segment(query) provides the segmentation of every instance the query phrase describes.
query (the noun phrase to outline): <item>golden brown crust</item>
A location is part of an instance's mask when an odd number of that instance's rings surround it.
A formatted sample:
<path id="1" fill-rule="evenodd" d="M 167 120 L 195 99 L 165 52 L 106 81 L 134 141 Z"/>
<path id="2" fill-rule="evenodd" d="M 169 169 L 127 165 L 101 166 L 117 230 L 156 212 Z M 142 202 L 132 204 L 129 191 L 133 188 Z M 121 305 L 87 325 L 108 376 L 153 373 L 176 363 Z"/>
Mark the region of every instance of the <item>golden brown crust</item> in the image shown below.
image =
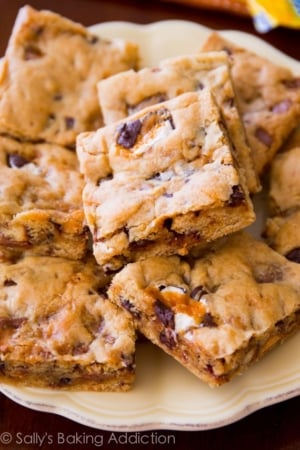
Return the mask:
<path id="1" fill-rule="evenodd" d="M 212 386 L 220 385 L 228 381 L 258 359 L 277 343 L 281 342 L 298 328 L 300 323 L 300 266 L 289 262 L 262 242 L 256 240 L 245 233 L 241 232 L 221 240 L 201 258 L 181 259 L 177 257 L 156 257 L 128 265 L 114 277 L 109 290 L 109 297 L 132 314 L 136 324 L 144 335 L 172 356 L 201 379 Z"/>
<path id="2" fill-rule="evenodd" d="M 78 137 L 77 148 L 81 170 L 84 175 L 86 184 L 83 193 L 85 216 L 93 237 L 95 255 L 98 263 L 118 267 L 131 260 L 153 254 L 187 253 L 189 248 L 199 242 L 207 242 L 246 226 L 254 220 L 254 214 L 247 190 L 237 164 L 218 109 L 209 91 L 205 90 L 196 93 L 186 93 L 165 102 L 148 107 L 124 120 L 107 126 L 94 133 L 84 133 Z"/>
<path id="3" fill-rule="evenodd" d="M 264 237 L 270 246 L 290 260 L 300 263 L 300 167 L 299 163 L 300 159 L 300 146 L 289 147 L 293 141 L 297 143 L 297 136 L 296 134 L 286 147 L 284 152 L 278 154 L 272 163 L 269 178 L 269 191 L 268 195 L 269 205 L 269 213 L 263 233 Z"/>
<path id="4" fill-rule="evenodd" d="M 88 236 L 83 213 L 82 200 L 83 179 L 78 170 L 78 162 L 75 153 L 58 145 L 22 143 L 10 138 L 0 136 L 0 189 L 1 193 L 0 208 L 0 246 L 5 247 L 7 252 L 10 248 L 12 253 L 25 250 L 34 254 L 52 255 L 74 259 L 81 259 L 87 251 Z"/>
<path id="5" fill-rule="evenodd" d="M 275 155 L 294 128 L 298 125 L 300 118 L 300 79 L 294 75 L 288 68 L 279 66 L 253 52 L 238 46 L 214 32 L 209 37 L 202 47 L 202 51 L 213 51 L 224 50 L 228 52 L 232 61 L 232 76 L 239 106 L 249 143 L 252 149 L 254 162 L 257 173 L 262 176 Z"/>
<path id="6" fill-rule="evenodd" d="M 84 27 L 50 11 L 38 11 L 28 6 L 20 9 L 1 68 L 0 79 L 0 133 L 7 133 L 19 138 L 32 141 L 43 140 L 65 146 L 74 145 L 78 132 L 97 129 L 103 123 L 96 93 L 96 83 L 101 79 L 123 70 L 136 67 L 138 59 L 138 50 L 136 45 L 122 40 L 107 41 L 94 36 Z"/>
<path id="7" fill-rule="evenodd" d="M 106 287 L 110 280 L 96 263 L 93 258 L 80 262 L 51 257 L 28 256 L 12 263 L 8 262 L 0 264 L 0 381 L 56 388 L 90 390 L 125 390 L 130 387 L 134 378 L 134 350 L 135 332 L 129 315 L 110 303 L 106 296 Z"/>
<path id="8" fill-rule="evenodd" d="M 246 138 L 244 128 L 236 105 L 234 89 L 232 83 L 228 58 L 225 52 L 208 52 L 195 55 L 188 55 L 164 60 L 157 66 L 153 68 L 145 68 L 139 71 L 127 71 L 117 74 L 99 82 L 98 87 L 99 99 L 105 123 L 108 124 L 125 118 L 129 115 L 147 106 L 167 100 L 185 92 L 196 91 L 206 88 L 210 89 L 213 94 L 222 114 L 229 136 L 233 143 L 237 159 L 245 175 L 247 185 L 250 192 L 255 194 L 260 188 L 260 184 L 254 168 L 251 151 Z"/>

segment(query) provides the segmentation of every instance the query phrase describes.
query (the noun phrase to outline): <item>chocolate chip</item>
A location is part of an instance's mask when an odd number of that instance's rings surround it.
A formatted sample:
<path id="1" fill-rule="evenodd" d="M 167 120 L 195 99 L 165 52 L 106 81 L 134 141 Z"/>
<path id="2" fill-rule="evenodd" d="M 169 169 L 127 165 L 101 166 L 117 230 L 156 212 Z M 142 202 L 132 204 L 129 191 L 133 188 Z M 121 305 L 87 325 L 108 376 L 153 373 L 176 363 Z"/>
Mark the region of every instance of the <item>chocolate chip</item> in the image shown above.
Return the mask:
<path id="1" fill-rule="evenodd" d="M 5 362 L 4 361 L 0 361 L 0 373 L 3 374 L 5 373 Z"/>
<path id="2" fill-rule="evenodd" d="M 229 55 L 232 55 L 233 53 L 232 49 L 228 48 L 230 47 L 224 46 L 221 50 L 225 52 Z"/>
<path id="3" fill-rule="evenodd" d="M 232 97 L 227 97 L 224 101 L 224 105 L 225 105 L 230 108 L 234 107 L 235 103 L 234 98 Z"/>
<path id="4" fill-rule="evenodd" d="M 142 126 L 142 124 L 140 120 L 135 120 L 135 121 L 124 123 L 119 130 L 119 133 L 117 139 L 117 143 L 128 149 L 133 147 L 136 142 L 137 138 Z"/>
<path id="5" fill-rule="evenodd" d="M 257 268 L 256 266 L 254 275 L 255 279 L 258 283 L 270 283 L 278 281 L 280 281 L 283 279 L 283 275 L 281 267 L 277 265 L 274 264 L 272 265 L 259 266 Z"/>
<path id="6" fill-rule="evenodd" d="M 283 80 L 283 84 L 289 89 L 296 89 L 300 88 L 300 78 L 294 78 L 287 80 Z"/>
<path id="7" fill-rule="evenodd" d="M 43 56 L 43 52 L 37 47 L 32 45 L 28 45 L 24 50 L 24 54 L 23 57 L 25 61 L 34 60 L 41 58 Z"/>
<path id="8" fill-rule="evenodd" d="M 285 321 L 281 319 L 282 320 L 277 321 L 275 324 L 275 325 L 280 332 L 284 332 L 285 328 Z"/>
<path id="9" fill-rule="evenodd" d="M 23 323 L 27 321 L 27 319 L 23 317 L 18 318 L 4 317 L 0 317 L 0 328 L 3 329 L 16 329 L 20 327 Z"/>
<path id="10" fill-rule="evenodd" d="M 60 93 L 56 93 L 55 95 L 54 93 L 53 100 L 56 101 L 61 101 L 63 99 L 63 95 Z"/>
<path id="11" fill-rule="evenodd" d="M 199 90 L 203 90 L 205 88 L 205 84 L 204 86 L 203 82 L 199 81 L 197 84 L 196 89 Z"/>
<path id="12" fill-rule="evenodd" d="M 173 193 L 170 193 L 166 192 L 162 195 L 167 198 L 172 198 L 173 197 Z"/>
<path id="13" fill-rule="evenodd" d="M 31 26 L 31 31 L 34 39 L 36 39 L 40 37 L 43 33 L 44 31 L 44 27 L 41 25 L 35 25 Z"/>
<path id="14" fill-rule="evenodd" d="M 107 287 L 103 286 L 99 287 L 98 288 L 97 286 L 96 291 L 100 296 L 104 298 L 108 298 L 107 291 Z"/>
<path id="15" fill-rule="evenodd" d="M 169 118 L 168 119 L 172 129 L 174 130 L 176 128 L 175 125 L 173 118 L 174 117 L 170 114 Z"/>
<path id="16" fill-rule="evenodd" d="M 92 45 L 97 44 L 95 43 L 99 42 L 99 37 L 95 35 L 88 35 L 87 38 L 87 42 Z"/>
<path id="17" fill-rule="evenodd" d="M 48 116 L 48 121 L 47 119 L 46 127 L 50 127 L 54 125 L 53 124 L 56 119 L 56 115 L 54 113 L 50 113 Z"/>
<path id="18" fill-rule="evenodd" d="M 136 319 L 140 319 L 141 315 L 140 311 L 138 311 L 136 307 L 127 299 L 122 299 L 121 302 L 121 306 L 125 309 L 132 314 L 132 316 L 136 318 Z"/>
<path id="19" fill-rule="evenodd" d="M 75 124 L 75 119 L 72 117 L 65 117 L 65 125 L 67 130 L 73 129 Z"/>
<path id="20" fill-rule="evenodd" d="M 164 345 L 166 345 L 169 349 L 173 349 L 176 345 L 177 344 L 176 340 L 176 336 L 175 332 L 171 329 L 168 328 L 160 332 L 159 338 L 160 342 Z"/>
<path id="21" fill-rule="evenodd" d="M 161 321 L 164 326 L 169 328 L 174 329 L 175 325 L 174 315 L 173 311 L 162 302 L 160 300 L 156 300 L 155 304 L 154 305 L 154 310 L 155 314 L 160 321 Z"/>
<path id="22" fill-rule="evenodd" d="M 245 199 L 245 195 L 240 186 L 241 185 L 234 185 L 232 188 L 232 192 L 229 199 L 228 204 L 229 206 L 234 207 L 238 206 L 243 203 Z"/>
<path id="23" fill-rule="evenodd" d="M 258 140 L 268 147 L 270 147 L 272 144 L 273 140 L 272 136 L 268 133 L 268 131 L 261 127 L 258 127 L 255 131 L 255 135 Z"/>
<path id="24" fill-rule="evenodd" d="M 171 218 L 167 218 L 164 220 L 163 227 L 165 228 L 170 231 L 171 231 L 171 228 L 173 223 L 173 219 Z"/>
<path id="25" fill-rule="evenodd" d="M 14 280 L 10 279 L 6 279 L 4 282 L 4 286 L 6 287 L 13 286 L 17 285 L 17 284 Z"/>
<path id="26" fill-rule="evenodd" d="M 205 313 L 205 314 L 200 324 L 200 327 L 207 327 L 212 328 L 217 327 L 217 324 L 214 318 L 211 314 L 212 313 Z"/>
<path id="27" fill-rule="evenodd" d="M 64 377 L 60 378 L 58 382 L 58 386 L 62 386 L 69 385 L 71 382 L 72 381 L 71 378 L 67 377 Z"/>
<path id="28" fill-rule="evenodd" d="M 192 290 L 190 295 L 193 299 L 198 301 L 204 295 L 208 293 L 204 286 L 200 285 L 198 286 L 197 286 Z"/>
<path id="29" fill-rule="evenodd" d="M 296 247 L 288 252 L 285 256 L 287 259 L 296 263 L 300 263 L 300 247 Z"/>
<path id="30" fill-rule="evenodd" d="M 273 106 L 272 111 L 272 112 L 277 113 L 284 113 L 288 111 L 292 105 L 292 101 L 289 99 L 285 99 L 278 103 Z"/>
<path id="31" fill-rule="evenodd" d="M 87 353 L 89 350 L 89 346 L 87 344 L 83 343 L 79 343 L 75 345 L 72 351 L 72 355 L 79 355 Z"/>
<path id="32" fill-rule="evenodd" d="M 14 154 L 8 154 L 7 159 L 8 166 L 12 168 L 20 168 L 29 163 L 29 162 L 27 159 L 20 155 L 16 153 L 12 153 Z"/>

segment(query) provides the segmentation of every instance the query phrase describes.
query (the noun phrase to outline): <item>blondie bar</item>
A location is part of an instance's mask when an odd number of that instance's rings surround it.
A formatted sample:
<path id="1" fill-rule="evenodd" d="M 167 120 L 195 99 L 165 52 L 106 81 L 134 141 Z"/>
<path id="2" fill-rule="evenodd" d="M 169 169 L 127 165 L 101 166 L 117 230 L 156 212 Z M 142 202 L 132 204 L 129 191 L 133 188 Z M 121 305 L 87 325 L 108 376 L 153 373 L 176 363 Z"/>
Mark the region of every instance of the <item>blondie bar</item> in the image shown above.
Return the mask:
<path id="1" fill-rule="evenodd" d="M 279 153 L 273 161 L 271 167 L 269 179 L 269 202 L 270 216 L 267 218 L 263 236 L 271 247 L 291 260 L 300 263 L 300 164 L 300 146 L 286 150 L 284 153 Z"/>
<path id="2" fill-rule="evenodd" d="M 118 305 L 130 312 L 139 330 L 151 341 L 177 360 L 186 368 L 212 387 L 221 385 L 244 371 L 251 364 L 255 362 L 276 345 L 282 342 L 300 327 L 300 266 L 289 261 L 262 242 L 255 239 L 244 232 L 239 232 L 220 240 L 201 258 L 181 258 L 177 256 L 163 257 L 153 257 L 129 264 L 114 277 L 108 292 L 109 298 Z"/>
<path id="3" fill-rule="evenodd" d="M 255 217 L 252 203 L 232 151 L 220 112 L 209 91 L 204 89 L 198 93 L 186 93 L 165 102 L 145 108 L 124 120 L 111 124 L 96 131 L 79 135 L 77 142 L 77 150 L 81 170 L 85 178 L 83 201 L 86 220 L 92 234 L 94 254 L 99 264 L 112 268 L 118 268 L 126 262 L 151 255 L 186 253 L 190 247 L 202 242 L 207 242 L 242 228 L 253 222 Z"/>
<path id="4" fill-rule="evenodd" d="M 98 83 L 98 95 L 105 123 L 108 124 L 125 118 L 129 115 L 147 106 L 167 100 L 185 92 L 198 91 L 206 87 L 211 90 L 220 109 L 229 135 L 233 143 L 233 149 L 236 153 L 241 168 L 244 172 L 249 191 L 254 194 L 261 188 L 254 167 L 251 151 L 247 141 L 244 128 L 235 101 L 235 93 L 232 85 L 228 55 L 224 52 L 208 52 L 195 55 L 189 55 L 163 60 L 155 68 L 144 68 L 138 71 L 129 70 L 112 76 Z"/>
<path id="5" fill-rule="evenodd" d="M 84 131 L 97 129 L 103 123 L 97 99 L 96 83 L 101 79 L 120 71 L 136 67 L 138 62 L 138 45 L 119 39 L 109 41 L 95 36 L 81 25 L 50 11 L 38 11 L 26 5 L 19 11 L 0 70 L 0 133 L 6 133 L 24 140 L 38 141 L 42 140 L 66 146 L 74 145 L 77 133 Z"/>
<path id="6" fill-rule="evenodd" d="M 258 174 L 262 175 L 272 159 L 291 132 L 300 121 L 300 77 L 293 74 L 288 68 L 277 65 L 271 61 L 233 43 L 214 32 L 209 37 L 202 47 L 202 51 L 218 51 L 222 50 L 227 52 L 232 62 L 232 77 L 239 107 L 245 127 L 247 136 L 252 149 L 255 168 Z"/>
<path id="7" fill-rule="evenodd" d="M 26 251 L 35 254 L 59 256 L 74 259 L 80 259 L 86 253 L 88 245 L 88 232 L 85 222 L 82 201 L 83 178 L 79 171 L 77 158 L 75 152 L 59 146 L 43 143 L 37 144 L 23 143 L 7 137 L 0 137 L 0 248 L 2 247 L 2 253 L 16 253 Z"/>
<path id="8" fill-rule="evenodd" d="M 135 331 L 129 314 L 111 303 L 106 296 L 107 285 L 110 280 L 102 271 L 93 258 L 82 261 L 71 261 L 60 258 L 40 256 L 26 256 L 15 262 L 0 262 L 0 382 L 37 387 L 74 390 L 113 391 L 124 391 L 129 389 L 134 381 L 135 371 L 134 355 L 135 347 Z"/>

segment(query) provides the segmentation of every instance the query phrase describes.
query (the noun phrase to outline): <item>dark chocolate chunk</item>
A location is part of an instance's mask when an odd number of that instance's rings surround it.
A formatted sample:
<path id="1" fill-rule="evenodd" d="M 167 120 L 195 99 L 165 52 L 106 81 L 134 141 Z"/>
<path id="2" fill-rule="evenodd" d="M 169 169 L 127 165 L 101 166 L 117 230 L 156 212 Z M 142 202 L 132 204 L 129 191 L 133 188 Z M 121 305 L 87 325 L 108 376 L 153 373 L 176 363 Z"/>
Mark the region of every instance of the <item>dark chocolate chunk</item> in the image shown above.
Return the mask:
<path id="1" fill-rule="evenodd" d="M 87 38 L 87 42 L 92 45 L 93 45 L 99 42 L 99 37 L 95 35 L 88 35 Z"/>
<path id="2" fill-rule="evenodd" d="M 17 285 L 17 284 L 14 280 L 10 279 L 6 279 L 4 282 L 4 286 L 6 287 L 13 286 Z"/>
<path id="3" fill-rule="evenodd" d="M 65 125 L 67 130 L 73 129 L 75 124 L 75 119 L 72 117 L 65 117 Z"/>
<path id="4" fill-rule="evenodd" d="M 208 293 L 204 286 L 200 285 L 198 286 L 196 286 L 191 292 L 190 296 L 195 300 L 200 300 L 200 298 L 204 295 Z"/>
<path id="5" fill-rule="evenodd" d="M 27 321 L 27 319 L 23 317 L 18 318 L 4 317 L 0 317 L 0 329 L 16 329 L 20 327 L 23 323 Z"/>
<path id="6" fill-rule="evenodd" d="M 160 300 L 156 300 L 155 304 L 154 305 L 154 310 L 155 314 L 159 320 L 163 323 L 164 326 L 169 328 L 174 329 L 175 325 L 174 315 L 173 311 L 162 302 Z"/>
<path id="7" fill-rule="evenodd" d="M 121 302 L 121 306 L 125 309 L 132 314 L 132 316 L 136 318 L 136 319 L 140 319 L 141 315 L 140 311 L 138 311 L 134 305 L 127 299 L 122 299 Z"/>
<path id="8" fill-rule="evenodd" d="M 0 374 L 4 374 L 5 372 L 5 363 L 4 361 L 0 361 Z"/>
<path id="9" fill-rule="evenodd" d="M 244 202 L 245 200 L 245 195 L 243 191 L 242 190 L 240 185 L 236 185 L 232 187 L 232 192 L 230 196 L 230 198 L 228 202 L 228 205 L 234 207 L 238 206 Z"/>
<path id="10" fill-rule="evenodd" d="M 271 146 L 273 142 L 273 138 L 272 137 L 268 132 L 267 130 L 266 130 L 262 127 L 258 127 L 255 132 L 255 135 L 258 140 L 268 147 L 270 147 Z"/>
<path id="11" fill-rule="evenodd" d="M 41 58 L 43 56 L 43 52 L 37 47 L 32 45 L 28 45 L 24 50 L 24 54 L 23 57 L 25 61 L 34 60 Z"/>
<path id="12" fill-rule="evenodd" d="M 200 327 L 207 327 L 212 328 L 217 327 L 217 324 L 213 316 L 208 312 L 207 314 L 206 312 L 200 324 Z"/>
<path id="13" fill-rule="evenodd" d="M 232 49 L 228 48 L 230 47 L 224 46 L 221 50 L 225 52 L 229 55 L 232 55 L 233 53 Z"/>
<path id="14" fill-rule="evenodd" d="M 132 148 L 136 142 L 137 138 L 142 126 L 142 124 L 140 120 L 135 120 L 135 121 L 124 123 L 119 130 L 119 133 L 117 139 L 117 143 L 128 149 Z"/>
<path id="15" fill-rule="evenodd" d="M 277 281 L 279 281 L 283 279 L 283 275 L 281 267 L 275 264 L 270 264 L 272 265 L 259 266 L 255 268 L 255 280 L 259 283 L 271 283 Z"/>
<path id="16" fill-rule="evenodd" d="M 60 93 L 56 93 L 55 95 L 54 93 L 53 100 L 56 101 L 61 101 L 63 99 L 63 95 Z"/>
<path id="17" fill-rule="evenodd" d="M 67 377 L 64 377 L 60 378 L 58 382 L 58 386 L 65 386 L 71 384 L 71 380 L 72 382 L 71 378 Z"/>
<path id="18" fill-rule="evenodd" d="M 163 225 L 164 227 L 165 228 L 170 231 L 171 231 L 172 223 L 173 223 L 173 219 L 171 218 L 166 218 L 164 221 Z"/>
<path id="19" fill-rule="evenodd" d="M 14 168 L 20 168 L 29 163 L 29 162 L 27 159 L 20 155 L 16 153 L 11 153 L 13 154 L 8 154 L 7 159 L 7 163 L 9 167 Z"/>
<path id="20" fill-rule="evenodd" d="M 170 349 L 173 349 L 176 345 L 177 344 L 176 339 L 176 335 L 173 329 L 168 328 L 160 332 L 159 338 L 161 343 L 166 346 Z"/>
<path id="21" fill-rule="evenodd" d="M 289 89 L 296 89 L 300 88 L 300 78 L 294 78 L 287 80 L 283 80 L 283 84 Z"/>
<path id="22" fill-rule="evenodd" d="M 87 353 L 89 350 L 89 346 L 87 344 L 83 343 L 79 343 L 75 345 L 72 351 L 72 355 L 79 355 Z"/>
<path id="23" fill-rule="evenodd" d="M 285 256 L 287 259 L 296 263 L 300 263 L 300 247 L 296 247 L 288 252 Z"/>

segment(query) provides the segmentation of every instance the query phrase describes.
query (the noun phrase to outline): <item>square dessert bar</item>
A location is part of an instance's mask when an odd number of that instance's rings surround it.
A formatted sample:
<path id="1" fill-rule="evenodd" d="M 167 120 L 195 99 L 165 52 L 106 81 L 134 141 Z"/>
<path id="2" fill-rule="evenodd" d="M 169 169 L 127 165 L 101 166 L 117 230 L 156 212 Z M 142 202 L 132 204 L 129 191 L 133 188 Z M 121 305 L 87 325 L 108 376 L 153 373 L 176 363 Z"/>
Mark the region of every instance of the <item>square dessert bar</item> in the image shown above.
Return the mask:
<path id="1" fill-rule="evenodd" d="M 85 181 L 83 200 L 86 220 L 92 234 L 94 254 L 99 264 L 112 268 L 118 268 L 129 261 L 145 256 L 177 253 L 186 254 L 190 246 L 211 241 L 219 237 L 245 227 L 253 221 L 255 217 L 244 179 L 240 174 L 219 110 L 208 89 L 197 93 L 186 93 L 165 102 L 148 107 L 127 118 L 90 133 L 82 133 L 77 139 L 77 151 Z"/>
<path id="2" fill-rule="evenodd" d="M 127 391 L 134 381 L 135 371 L 134 355 L 135 347 L 135 332 L 130 315 L 110 302 L 105 294 L 109 278 L 102 271 L 93 258 L 82 261 L 72 261 L 60 258 L 37 256 L 27 256 L 14 262 L 0 262 L 0 382 L 38 387 L 73 390 L 112 391 Z"/>
<path id="3" fill-rule="evenodd" d="M 108 124 L 125 118 L 129 115 L 147 106 L 167 100 L 185 92 L 198 91 L 204 88 L 209 88 L 213 94 L 222 114 L 229 135 L 233 143 L 233 150 L 244 173 L 249 191 L 254 194 L 261 188 L 254 167 L 251 151 L 247 141 L 244 128 L 235 101 L 235 94 L 231 78 L 228 56 L 225 52 L 208 52 L 195 55 L 189 55 L 163 60 L 154 68 L 144 68 L 138 71 L 128 70 L 112 76 L 98 83 L 98 95 L 105 123 Z"/>
<path id="4" fill-rule="evenodd" d="M 202 47 L 202 51 L 226 51 L 231 59 L 231 71 L 237 100 L 253 156 L 255 168 L 258 175 L 262 175 L 272 159 L 291 132 L 300 121 L 300 76 L 294 74 L 287 68 L 276 64 L 266 58 L 233 43 L 214 32 L 208 38 Z"/>
<path id="5" fill-rule="evenodd" d="M 79 132 L 97 129 L 103 122 L 97 98 L 96 83 L 101 79 L 123 70 L 134 68 L 138 65 L 138 48 L 136 44 L 119 39 L 109 41 L 93 35 L 83 26 L 50 11 L 38 11 L 26 5 L 19 11 L 0 70 L 0 133 L 6 133 L 24 140 L 41 140 L 66 146 L 74 146 L 76 137 Z"/>
<path id="6" fill-rule="evenodd" d="M 23 143 L 7 137 L 0 137 L 0 254 L 9 253 L 14 254 L 25 251 L 35 254 L 59 256 L 74 259 L 80 259 L 85 255 L 88 245 L 88 230 L 85 223 L 82 201 L 83 177 L 79 172 L 78 161 L 75 153 L 63 147 L 44 143 L 37 144 Z"/>
<path id="7" fill-rule="evenodd" d="M 221 385 L 230 380 L 237 374 L 243 373 L 248 366 L 255 362 L 276 345 L 282 342 L 300 328 L 300 266 L 289 261 L 281 255 L 271 249 L 264 243 L 253 238 L 245 232 L 239 232 L 220 240 L 202 257 L 181 258 L 177 256 L 163 257 L 153 257 L 129 264 L 114 277 L 108 292 L 109 299 L 130 312 L 139 330 L 151 341 L 177 360 L 186 368 L 212 387 Z"/>
<path id="8" fill-rule="evenodd" d="M 291 260 L 300 264 L 300 146 L 297 146 L 277 155 L 273 161 L 271 166 L 269 180 L 269 213 L 263 233 L 263 236 L 271 247 Z"/>

